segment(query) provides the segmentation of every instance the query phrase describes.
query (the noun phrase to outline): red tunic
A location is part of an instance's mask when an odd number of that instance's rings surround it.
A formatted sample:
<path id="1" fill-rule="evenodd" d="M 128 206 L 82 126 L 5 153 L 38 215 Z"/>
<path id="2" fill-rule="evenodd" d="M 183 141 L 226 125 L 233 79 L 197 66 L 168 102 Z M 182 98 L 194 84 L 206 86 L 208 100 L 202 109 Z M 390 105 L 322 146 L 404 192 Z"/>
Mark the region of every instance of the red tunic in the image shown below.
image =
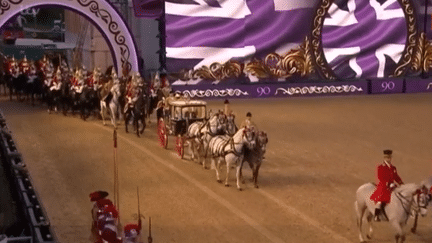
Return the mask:
<path id="1" fill-rule="evenodd" d="M 378 165 L 377 170 L 378 184 L 374 192 L 371 196 L 370 199 L 376 202 L 383 202 L 388 203 L 390 202 L 391 194 L 390 184 L 394 182 L 396 182 L 400 184 L 404 184 L 403 183 L 397 172 L 396 167 L 392 165 L 390 165 L 390 167 L 385 163 Z"/>

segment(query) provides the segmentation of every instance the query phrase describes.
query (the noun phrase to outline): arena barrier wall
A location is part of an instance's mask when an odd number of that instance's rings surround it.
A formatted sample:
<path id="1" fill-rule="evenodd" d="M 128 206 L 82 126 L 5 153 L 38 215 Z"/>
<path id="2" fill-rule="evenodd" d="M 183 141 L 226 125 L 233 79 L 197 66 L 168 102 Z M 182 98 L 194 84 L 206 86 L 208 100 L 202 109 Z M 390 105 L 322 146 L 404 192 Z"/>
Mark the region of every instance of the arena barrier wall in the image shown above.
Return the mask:
<path id="1" fill-rule="evenodd" d="M 237 85 L 223 84 L 217 84 L 177 85 L 172 85 L 174 92 L 189 96 L 193 99 L 244 98 L 279 98 L 302 97 L 352 95 L 379 94 L 404 93 L 432 92 L 432 79 L 410 78 L 390 78 L 386 79 L 372 79 L 352 81 L 346 81 L 307 83 L 288 83 L 284 82 L 274 83 L 265 83 Z"/>
<path id="2" fill-rule="evenodd" d="M 37 193 L 32 184 L 30 176 L 26 171 L 19 168 L 25 168 L 25 164 L 22 159 L 21 155 L 18 151 L 8 128 L 3 114 L 0 111 L 0 151 L 5 170 L 10 177 L 11 191 L 17 194 L 17 202 L 18 210 L 25 218 L 24 220 L 27 227 L 24 227 L 22 233 L 19 237 L 15 236 L 7 236 L 7 243 L 52 243 L 57 242 L 52 231 L 51 232 L 50 224 L 45 211 L 38 198 Z"/>

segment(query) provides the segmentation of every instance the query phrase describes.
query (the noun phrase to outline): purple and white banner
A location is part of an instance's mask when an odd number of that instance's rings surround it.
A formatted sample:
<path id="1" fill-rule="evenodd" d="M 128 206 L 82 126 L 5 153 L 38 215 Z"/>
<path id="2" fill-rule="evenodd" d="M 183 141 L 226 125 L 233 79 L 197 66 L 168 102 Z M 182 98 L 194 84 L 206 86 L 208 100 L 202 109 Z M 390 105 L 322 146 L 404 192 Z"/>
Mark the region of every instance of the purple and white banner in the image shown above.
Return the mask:
<path id="1" fill-rule="evenodd" d="M 428 92 L 432 92 L 432 79 L 428 79 L 412 78 L 406 78 L 406 93 Z"/>
<path id="2" fill-rule="evenodd" d="M 308 83 L 286 84 L 282 83 L 272 84 L 231 85 L 224 85 L 174 86 L 174 91 L 187 95 L 194 99 L 202 99 L 209 98 L 213 99 L 218 98 L 260 98 L 283 97 L 298 97 L 321 96 L 347 95 L 358 94 L 367 94 L 368 90 L 368 81 L 352 81 L 350 82 L 340 82 L 318 83 Z"/>
<path id="3" fill-rule="evenodd" d="M 407 25 L 403 9 L 398 0 L 335 0 L 328 10 L 328 14 L 324 21 L 322 40 L 325 57 L 330 66 L 339 78 L 381 78 L 390 76 L 396 68 L 404 50 L 407 38 Z"/>
<path id="4" fill-rule="evenodd" d="M 205 66 L 209 67 L 214 62 L 224 63 L 230 60 L 235 60 L 243 62 L 250 60 L 254 57 L 263 58 L 271 52 L 275 52 L 279 54 L 284 54 L 291 49 L 297 47 L 309 33 L 312 19 L 314 14 L 314 9 L 320 1 L 315 0 L 197 0 L 167 0 L 165 4 L 166 20 L 167 67 L 169 72 L 177 72 L 182 69 L 195 69 Z"/>
<path id="5" fill-rule="evenodd" d="M 298 47 L 311 32 L 316 10 L 321 1 L 315 0 L 166 0 L 167 60 L 168 72 L 177 72 L 182 69 L 197 69 L 203 66 L 210 67 L 214 62 L 224 63 L 230 60 L 234 60 L 246 63 L 254 58 L 262 59 L 273 52 L 283 55 L 293 49 Z M 382 78 L 391 76 L 401 59 L 407 40 L 407 24 L 403 8 L 398 0 L 334 0 L 325 16 L 322 31 L 322 45 L 326 61 L 337 77 L 344 79 L 361 78 Z M 249 78 L 253 79 L 252 75 L 245 73 Z"/>

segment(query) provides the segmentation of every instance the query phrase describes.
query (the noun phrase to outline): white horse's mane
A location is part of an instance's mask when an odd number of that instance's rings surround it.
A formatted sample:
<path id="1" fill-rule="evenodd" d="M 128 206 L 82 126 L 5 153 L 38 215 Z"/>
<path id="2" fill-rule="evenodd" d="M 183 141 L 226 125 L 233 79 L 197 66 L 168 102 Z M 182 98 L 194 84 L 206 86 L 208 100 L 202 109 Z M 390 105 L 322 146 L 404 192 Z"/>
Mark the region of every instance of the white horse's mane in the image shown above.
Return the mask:
<path id="1" fill-rule="evenodd" d="M 404 196 L 410 196 L 416 192 L 420 187 L 420 186 L 414 183 L 407 183 L 409 184 L 404 184 L 394 190 L 395 192 L 399 192 L 400 193 Z"/>

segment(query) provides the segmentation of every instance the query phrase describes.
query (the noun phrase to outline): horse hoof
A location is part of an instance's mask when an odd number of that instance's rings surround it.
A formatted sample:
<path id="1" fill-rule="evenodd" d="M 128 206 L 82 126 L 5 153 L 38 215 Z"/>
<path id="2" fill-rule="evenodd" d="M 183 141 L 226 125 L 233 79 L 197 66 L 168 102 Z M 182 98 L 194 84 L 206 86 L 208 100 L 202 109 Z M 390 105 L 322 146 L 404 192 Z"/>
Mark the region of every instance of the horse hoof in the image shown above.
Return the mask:
<path id="1" fill-rule="evenodd" d="M 367 239 L 371 240 L 372 238 L 372 236 L 370 235 L 366 235 Z M 364 240 L 364 242 L 365 242 L 365 241 Z"/>
<path id="2" fill-rule="evenodd" d="M 218 183 L 222 183 L 222 180 L 217 180 Z"/>
<path id="3" fill-rule="evenodd" d="M 229 184 L 225 184 L 225 187 L 229 187 L 230 185 Z"/>
<path id="4" fill-rule="evenodd" d="M 412 233 L 416 233 L 416 229 L 412 228 L 411 231 Z"/>
<path id="5" fill-rule="evenodd" d="M 257 185 L 253 186 L 258 189 L 260 187 Z"/>
<path id="6" fill-rule="evenodd" d="M 243 189 L 242 188 L 238 188 L 238 191 L 242 191 Z"/>

